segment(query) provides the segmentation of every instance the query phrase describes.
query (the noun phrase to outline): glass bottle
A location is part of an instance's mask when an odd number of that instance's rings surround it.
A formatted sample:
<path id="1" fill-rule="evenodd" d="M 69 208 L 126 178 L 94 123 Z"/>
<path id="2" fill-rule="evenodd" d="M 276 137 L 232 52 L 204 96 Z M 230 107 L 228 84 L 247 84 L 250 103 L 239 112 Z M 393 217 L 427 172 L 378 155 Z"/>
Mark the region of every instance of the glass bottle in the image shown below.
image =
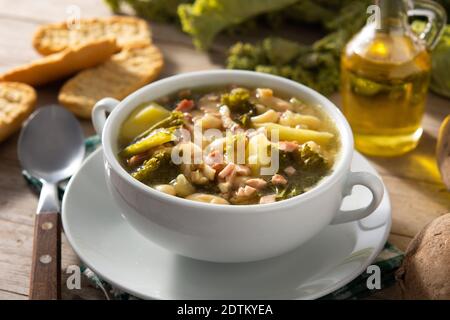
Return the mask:
<path id="1" fill-rule="evenodd" d="M 379 156 L 394 156 L 402 154 L 415 148 L 422 134 L 421 121 L 423 116 L 431 69 L 431 57 L 430 50 L 437 44 L 446 22 L 446 12 L 441 6 L 430 0 L 379 0 L 375 2 L 378 15 L 350 40 L 342 54 L 341 65 L 341 92 L 343 100 L 343 110 L 353 130 L 356 148 L 363 153 Z M 428 20 L 425 29 L 421 34 L 415 34 L 411 29 L 407 19 L 412 16 L 425 16 Z"/>

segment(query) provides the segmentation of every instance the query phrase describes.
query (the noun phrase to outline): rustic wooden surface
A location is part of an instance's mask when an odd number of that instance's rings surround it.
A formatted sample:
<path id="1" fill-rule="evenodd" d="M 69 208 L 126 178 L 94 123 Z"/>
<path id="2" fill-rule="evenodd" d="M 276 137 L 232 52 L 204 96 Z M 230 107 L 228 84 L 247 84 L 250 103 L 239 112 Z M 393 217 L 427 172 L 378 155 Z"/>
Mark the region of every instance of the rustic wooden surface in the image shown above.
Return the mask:
<path id="1" fill-rule="evenodd" d="M 450 113 L 450 102 L 431 94 L 427 106 L 427 112 L 423 122 L 425 132 L 419 146 L 414 152 L 398 158 L 386 159 L 370 158 L 371 162 L 381 174 L 390 194 L 393 208 L 393 223 L 390 241 L 403 251 L 412 238 L 426 223 L 450 210 L 450 195 L 442 184 L 436 164 L 434 152 L 439 125 L 445 116 Z M 22 177 L 16 153 L 17 133 L 0 145 L 0 299 L 27 299 L 31 262 L 34 216 L 38 198 L 29 190 Z M 31 44 L 32 35 L 37 26 L 44 23 L 64 20 L 68 17 L 67 9 L 69 5 L 79 5 L 82 17 L 103 16 L 111 14 L 100 0 L 49 0 L 45 1 L 19 0 L 0 0 L 0 72 L 38 57 Z M 214 46 L 209 55 L 195 51 L 188 37 L 172 26 L 152 24 L 155 42 L 162 50 L 165 56 L 166 65 L 161 77 L 183 72 L 221 67 L 226 47 L 234 40 L 224 39 Z M 89 299 L 104 298 L 102 293 L 83 281 L 81 290 L 67 290 L 63 284 L 62 293 L 64 299 Z M 56 96 L 60 83 L 39 90 L 38 106 L 56 102 Z M 65 268 L 69 265 L 78 263 L 78 259 L 63 236 L 62 266 L 64 283 Z M 374 298 L 399 298 L 398 291 L 395 287 L 376 294 Z M 89 122 L 81 121 L 86 135 L 93 134 L 93 129 Z M 332 97 L 339 106 L 339 95 Z"/>

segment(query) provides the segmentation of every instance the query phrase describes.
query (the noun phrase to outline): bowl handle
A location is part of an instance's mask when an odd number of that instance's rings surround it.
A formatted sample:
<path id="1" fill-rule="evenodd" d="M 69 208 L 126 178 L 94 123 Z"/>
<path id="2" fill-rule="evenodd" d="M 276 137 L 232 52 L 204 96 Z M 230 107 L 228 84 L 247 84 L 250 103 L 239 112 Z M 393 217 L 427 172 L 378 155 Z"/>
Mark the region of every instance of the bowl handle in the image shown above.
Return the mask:
<path id="1" fill-rule="evenodd" d="M 345 210 L 339 209 L 331 224 L 339 224 L 362 219 L 368 216 L 375 211 L 379 205 L 383 197 L 384 193 L 384 187 L 380 179 L 376 176 L 370 173 L 366 172 L 350 172 L 344 188 L 344 196 L 350 196 L 352 191 L 353 186 L 358 185 L 364 186 L 370 190 L 372 194 L 372 199 L 370 203 L 365 207 L 357 209 L 351 210 Z"/>
<path id="2" fill-rule="evenodd" d="M 101 136 L 106 120 L 107 115 L 106 112 L 112 112 L 112 111 L 119 103 L 119 101 L 115 99 L 111 98 L 104 98 L 96 103 L 92 111 L 92 121 L 95 131 Z"/>

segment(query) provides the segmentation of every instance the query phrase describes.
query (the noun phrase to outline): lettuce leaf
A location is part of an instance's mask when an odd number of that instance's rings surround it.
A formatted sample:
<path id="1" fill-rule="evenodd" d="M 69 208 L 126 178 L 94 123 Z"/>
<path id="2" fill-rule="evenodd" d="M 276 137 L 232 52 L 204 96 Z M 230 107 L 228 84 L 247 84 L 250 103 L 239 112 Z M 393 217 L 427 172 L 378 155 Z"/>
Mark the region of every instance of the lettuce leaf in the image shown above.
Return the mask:
<path id="1" fill-rule="evenodd" d="M 202 49 L 207 49 L 217 34 L 227 28 L 241 23 L 252 17 L 268 12 L 274 11 L 293 4 L 298 0 L 244 0 L 197 0 L 192 4 L 182 4 L 178 6 L 178 13 L 182 26 L 183 31 L 189 34 L 193 37 L 193 41 L 196 47 Z"/>

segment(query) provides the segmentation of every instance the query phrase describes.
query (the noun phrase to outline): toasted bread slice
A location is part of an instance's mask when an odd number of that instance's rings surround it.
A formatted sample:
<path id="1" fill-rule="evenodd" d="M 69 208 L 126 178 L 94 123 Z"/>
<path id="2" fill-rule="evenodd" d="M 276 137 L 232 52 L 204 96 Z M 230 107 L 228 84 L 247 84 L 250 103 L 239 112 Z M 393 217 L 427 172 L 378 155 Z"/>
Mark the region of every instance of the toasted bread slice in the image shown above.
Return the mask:
<path id="1" fill-rule="evenodd" d="M 87 43 L 84 43 L 77 47 L 69 48 L 57 53 L 44 57 L 22 66 L 16 67 L 5 73 L 0 76 L 0 81 L 9 81 L 26 83 L 32 86 L 38 86 L 46 84 L 56 80 L 64 78 L 84 69 L 93 67 L 105 61 L 119 50 L 113 38 L 103 38 L 103 39 Z"/>
<path id="2" fill-rule="evenodd" d="M 144 42 L 151 43 L 151 32 L 149 26 L 144 20 L 132 17 L 113 16 L 111 17 L 84 19 L 78 20 L 75 25 L 70 25 L 64 22 L 44 25 L 39 27 L 36 32 L 33 39 L 33 45 L 40 54 L 47 55 L 61 51 L 70 47 L 74 47 L 106 37 L 115 37 L 117 44 L 120 48 L 136 43 L 140 43 Z"/>
<path id="3" fill-rule="evenodd" d="M 0 82 L 0 143 L 13 133 L 19 129 L 22 123 L 33 111 L 36 103 L 37 96 L 35 90 L 26 84 L 14 82 Z"/>
<path id="4" fill-rule="evenodd" d="M 85 70 L 81 72 L 66 82 L 61 89 L 58 98 L 60 103 L 80 117 L 86 118 L 90 118 L 92 108 L 97 101 L 105 97 L 111 97 L 120 100 L 141 87 L 157 78 L 163 66 L 163 57 L 159 49 L 153 45 L 149 44 L 140 44 L 125 48 L 120 52 L 111 57 L 108 61 L 94 68 Z"/>

